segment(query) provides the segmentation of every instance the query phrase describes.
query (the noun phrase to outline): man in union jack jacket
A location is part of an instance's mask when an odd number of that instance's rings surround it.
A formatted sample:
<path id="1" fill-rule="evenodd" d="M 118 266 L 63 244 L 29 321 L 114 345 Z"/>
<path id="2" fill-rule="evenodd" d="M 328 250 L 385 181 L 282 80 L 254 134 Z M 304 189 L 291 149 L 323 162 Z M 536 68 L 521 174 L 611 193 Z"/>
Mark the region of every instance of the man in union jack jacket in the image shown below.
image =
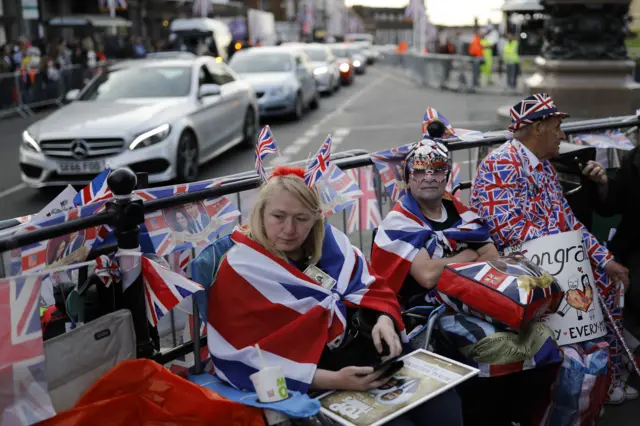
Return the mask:
<path id="1" fill-rule="evenodd" d="M 470 201 L 472 207 L 485 221 L 489 227 L 494 241 L 500 251 L 527 241 L 554 234 L 576 230 L 582 230 L 584 246 L 590 258 L 598 288 L 612 312 L 617 310 L 616 285 L 621 282 L 628 286 L 628 270 L 615 260 L 608 250 L 593 236 L 575 216 L 565 197 L 556 172 L 549 160 L 559 154 L 560 142 L 567 138 L 561 128 L 562 119 L 569 115 L 558 111 L 549 95 L 542 93 L 527 97 L 510 109 L 512 122 L 508 129 L 513 133 L 513 138 L 489 154 L 478 168 Z M 608 403 L 619 403 L 638 396 L 638 392 L 620 382 L 618 344 L 611 326 L 607 321 L 608 332 L 607 339 L 610 352 L 612 371 L 612 380 L 608 394 Z M 565 354 L 564 368 L 569 368 L 570 352 L 584 368 L 587 364 L 588 344 L 564 346 Z M 587 383 L 585 379 L 581 396 L 586 397 Z M 597 391 L 592 388 L 590 399 L 594 404 L 593 393 Z M 586 343 L 596 343 L 602 346 L 602 342 L 591 341 Z"/>

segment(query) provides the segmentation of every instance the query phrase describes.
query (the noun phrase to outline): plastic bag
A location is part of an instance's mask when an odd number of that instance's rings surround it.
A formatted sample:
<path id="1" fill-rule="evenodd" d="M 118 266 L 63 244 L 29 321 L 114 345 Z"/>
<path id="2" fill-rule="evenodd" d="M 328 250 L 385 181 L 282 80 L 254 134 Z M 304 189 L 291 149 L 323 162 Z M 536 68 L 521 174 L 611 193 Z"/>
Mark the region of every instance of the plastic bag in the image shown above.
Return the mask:
<path id="1" fill-rule="evenodd" d="M 141 359 L 121 362 L 100 379 L 83 395 L 74 408 L 60 413 L 54 417 L 39 424 L 39 426 L 113 426 L 117 425 L 138 426 L 177 426 L 214 425 L 237 426 L 264 426 L 261 410 L 230 401 L 207 389 L 194 384 L 173 374 L 162 366 L 150 360 Z"/>

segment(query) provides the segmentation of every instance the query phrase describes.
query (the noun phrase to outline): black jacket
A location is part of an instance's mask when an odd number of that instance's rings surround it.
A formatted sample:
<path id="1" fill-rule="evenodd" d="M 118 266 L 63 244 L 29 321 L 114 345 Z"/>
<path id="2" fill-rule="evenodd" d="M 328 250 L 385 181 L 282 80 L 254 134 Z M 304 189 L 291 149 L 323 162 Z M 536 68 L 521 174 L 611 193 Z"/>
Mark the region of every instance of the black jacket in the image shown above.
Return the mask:
<path id="1" fill-rule="evenodd" d="M 596 206 L 596 211 L 603 216 L 622 215 L 621 222 L 609 247 L 614 256 L 624 263 L 627 256 L 632 252 L 640 249 L 640 154 L 639 147 L 636 147 L 625 156 L 620 167 L 613 176 L 609 177 L 607 198 Z"/>

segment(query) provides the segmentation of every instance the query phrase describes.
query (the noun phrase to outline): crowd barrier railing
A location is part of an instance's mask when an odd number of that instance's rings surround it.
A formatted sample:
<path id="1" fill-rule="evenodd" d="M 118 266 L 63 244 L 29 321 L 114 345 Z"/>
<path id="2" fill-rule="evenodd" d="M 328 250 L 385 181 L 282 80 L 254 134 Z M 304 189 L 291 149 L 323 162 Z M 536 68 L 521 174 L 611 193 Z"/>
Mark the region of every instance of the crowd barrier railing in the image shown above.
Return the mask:
<path id="1" fill-rule="evenodd" d="M 409 76 L 420 85 L 440 90 L 449 88 L 460 92 L 471 93 L 475 92 L 479 83 L 481 58 L 463 55 L 407 52 L 408 53 L 386 52 L 381 55 L 380 62 L 387 65 L 403 69 Z"/>
<path id="2" fill-rule="evenodd" d="M 252 171 L 233 175 L 221 178 L 221 185 L 216 187 L 193 192 L 175 195 L 171 197 L 146 201 L 138 200 L 133 196 L 138 182 L 136 176 L 131 170 L 125 168 L 112 171 L 107 184 L 114 195 L 114 201 L 109 202 L 105 211 L 88 217 L 79 218 L 55 225 L 24 232 L 18 232 L 0 237 L 0 253 L 26 246 L 34 243 L 48 240 L 74 232 L 106 224 L 113 228 L 117 241 L 116 245 L 104 246 L 94 250 L 89 254 L 89 259 L 93 259 L 102 254 L 113 253 L 116 249 L 139 250 L 140 227 L 144 222 L 145 213 L 205 200 L 222 196 L 227 196 L 258 188 L 261 183 L 260 178 Z M 163 353 L 157 353 L 152 346 L 149 332 L 150 328 L 145 311 L 143 281 L 140 276 L 125 290 L 119 289 L 123 306 L 117 307 L 131 310 L 138 346 L 137 357 L 150 358 L 164 364 L 188 353 L 194 352 L 194 359 L 199 359 L 199 347 L 206 344 L 206 338 L 200 337 L 198 327 L 194 327 L 194 340 L 183 344 Z M 640 124 L 640 118 L 635 116 L 626 116 L 580 122 L 564 123 L 563 128 L 567 135 L 611 129 L 636 129 Z M 370 154 L 363 150 L 356 150 L 332 155 L 332 163 L 344 170 L 364 167 L 373 165 Z M 503 143 L 509 139 L 508 134 L 475 141 L 451 142 L 447 145 L 451 151 L 460 151 L 472 148 L 488 148 Z M 378 174 L 374 173 L 376 180 L 376 193 L 382 214 L 386 198 Z M 472 183 L 466 180 L 453 190 L 468 190 Z M 79 282 L 86 277 L 86 270 L 78 275 Z M 194 317 L 198 317 L 196 307 L 194 303 Z M 362 248 L 362 234 L 358 240 Z M 196 361 L 196 372 L 200 366 Z"/>
<path id="3" fill-rule="evenodd" d="M 49 106 L 63 106 L 66 93 L 74 89 L 82 89 L 86 83 L 103 70 L 107 64 L 101 64 L 92 68 L 74 65 L 58 69 L 53 67 L 24 70 L 0 74 L 0 117 L 18 115 L 24 118 L 34 115 L 34 109 Z"/>

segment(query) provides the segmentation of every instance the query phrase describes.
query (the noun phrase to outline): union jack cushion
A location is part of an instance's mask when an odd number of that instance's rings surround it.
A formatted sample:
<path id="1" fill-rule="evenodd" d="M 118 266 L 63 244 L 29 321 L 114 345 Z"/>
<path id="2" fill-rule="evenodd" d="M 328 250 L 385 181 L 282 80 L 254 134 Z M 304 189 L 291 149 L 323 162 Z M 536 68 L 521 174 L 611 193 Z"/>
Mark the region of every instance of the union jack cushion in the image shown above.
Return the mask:
<path id="1" fill-rule="evenodd" d="M 555 279 L 549 274 L 520 256 L 510 256 L 491 261 L 447 265 L 436 288 L 440 299 L 457 312 L 473 315 L 494 324 L 502 324 L 513 330 L 523 330 L 532 320 L 556 311 L 564 293 Z"/>
<path id="2" fill-rule="evenodd" d="M 554 103 L 552 98 L 547 93 L 540 93 L 529 96 L 512 107 L 510 110 L 512 124 L 507 128 L 511 131 L 514 132 L 524 126 L 529 125 L 536 121 L 544 119 L 553 116 L 559 116 L 564 119 L 570 115 L 563 112 L 559 112 Z"/>

